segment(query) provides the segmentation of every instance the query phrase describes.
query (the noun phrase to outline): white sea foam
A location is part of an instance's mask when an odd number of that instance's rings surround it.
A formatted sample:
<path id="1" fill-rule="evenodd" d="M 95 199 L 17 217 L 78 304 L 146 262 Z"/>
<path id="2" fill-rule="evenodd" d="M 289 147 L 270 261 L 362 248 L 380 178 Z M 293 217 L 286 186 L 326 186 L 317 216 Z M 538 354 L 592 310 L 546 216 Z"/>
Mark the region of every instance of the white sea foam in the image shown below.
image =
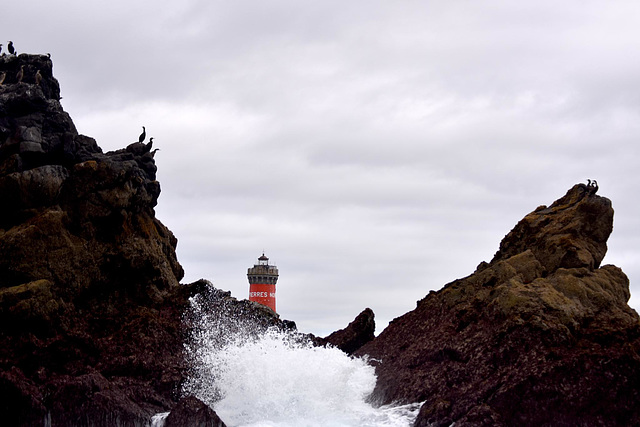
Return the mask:
<path id="1" fill-rule="evenodd" d="M 153 416 L 151 420 L 151 424 L 150 427 L 163 427 L 166 419 L 169 414 L 169 412 L 162 412 L 164 413 L 159 413 Z"/>
<path id="2" fill-rule="evenodd" d="M 196 319 L 202 323 L 197 327 L 187 347 L 192 363 L 193 372 L 184 387 L 184 394 L 194 394 L 214 409 L 228 426 L 259 427 L 282 427 L 345 426 L 371 427 L 378 426 L 403 427 L 412 425 L 419 409 L 419 404 L 375 408 L 366 402 L 376 383 L 375 370 L 363 359 L 350 357 L 336 348 L 315 347 L 299 335 L 272 329 L 259 334 L 247 333 L 236 324 L 229 328 L 233 333 L 220 335 L 221 317 L 202 312 L 202 306 L 195 299 L 192 303 Z"/>

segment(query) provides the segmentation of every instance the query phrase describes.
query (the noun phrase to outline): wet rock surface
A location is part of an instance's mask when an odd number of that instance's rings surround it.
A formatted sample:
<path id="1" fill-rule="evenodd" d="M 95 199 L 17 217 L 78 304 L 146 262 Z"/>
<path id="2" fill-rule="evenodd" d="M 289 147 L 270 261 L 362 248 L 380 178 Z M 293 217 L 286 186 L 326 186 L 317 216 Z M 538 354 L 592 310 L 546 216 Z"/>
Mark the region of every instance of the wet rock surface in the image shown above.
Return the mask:
<path id="1" fill-rule="evenodd" d="M 52 74 L 52 62 L 47 55 L 0 56 L 0 71 L 8 76 L 0 87 L 0 314 L 0 410 L 3 414 L 3 425 L 26 426 L 50 424 L 54 426 L 147 426 L 154 414 L 171 410 L 180 397 L 181 385 L 189 370 L 182 346 L 190 328 L 182 319 L 192 296 L 206 291 L 211 309 L 216 310 L 216 304 L 230 304 L 224 293 L 214 293 L 206 280 L 181 286 L 183 272 L 175 253 L 177 238 L 154 216 L 161 185 L 155 180 L 156 167 L 148 143 L 123 141 L 123 149 L 104 154 L 94 139 L 78 134 L 70 117 L 61 109 L 59 84 Z M 264 323 L 283 324 L 274 312 L 256 315 Z M 247 300 L 244 315 L 251 316 L 258 311 Z M 21 68 L 25 71 L 21 83 L 14 77 Z M 39 69 L 43 79 L 37 84 L 34 76 Z"/>
<path id="2" fill-rule="evenodd" d="M 177 239 L 156 217 L 153 209 L 161 190 L 153 169 L 141 167 L 149 153 L 134 153 L 126 149 L 104 154 L 93 139 L 79 134 L 69 116 L 61 109 L 59 84 L 52 74 L 52 61 L 45 55 L 24 55 L 0 57 L 0 71 L 8 75 L 0 89 L 0 305 L 1 338 L 0 361 L 0 405 L 9 425 L 37 425 L 46 420 L 54 425 L 136 425 L 148 421 L 150 414 L 173 405 L 184 368 L 180 327 L 181 315 L 188 302 L 189 290 L 178 285 L 184 274 L 175 254 Z M 19 82 L 12 78 L 21 67 L 25 77 Z M 37 84 L 34 76 L 39 69 L 43 79 Z"/>
<path id="3" fill-rule="evenodd" d="M 379 403 L 425 401 L 415 425 L 422 426 L 510 426 L 568 425 L 579 426 L 640 424 L 640 322 L 637 313 L 626 304 L 630 296 L 628 279 L 620 268 L 610 265 L 600 266 L 613 225 L 613 210 L 608 199 L 595 195 L 592 188 L 579 183 L 549 207 L 542 206 L 524 217 L 503 240 L 491 263 L 482 263 L 472 275 L 448 284 L 418 301 L 416 309 L 394 320 L 380 335 L 357 351 L 355 355 L 369 355 L 377 365 L 378 382 L 372 399 Z"/>
<path id="4" fill-rule="evenodd" d="M 375 327 L 375 317 L 374 313 L 370 308 L 366 308 L 345 328 L 334 332 L 325 338 L 315 338 L 315 345 L 324 345 L 329 344 L 336 347 L 350 355 L 367 343 L 374 339 Z"/>
<path id="5" fill-rule="evenodd" d="M 211 409 L 196 397 L 190 396 L 181 399 L 165 420 L 164 427 L 183 427 L 187 426 L 194 427 L 226 427 L 226 424 L 217 416 L 216 412 Z"/>

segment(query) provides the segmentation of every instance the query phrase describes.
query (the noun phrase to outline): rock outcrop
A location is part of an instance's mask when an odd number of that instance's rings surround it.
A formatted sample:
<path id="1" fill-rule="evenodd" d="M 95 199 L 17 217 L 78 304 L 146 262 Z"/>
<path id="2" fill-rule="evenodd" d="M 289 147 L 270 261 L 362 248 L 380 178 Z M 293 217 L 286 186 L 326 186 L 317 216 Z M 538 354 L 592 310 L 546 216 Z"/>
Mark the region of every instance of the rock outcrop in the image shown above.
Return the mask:
<path id="1" fill-rule="evenodd" d="M 79 134 L 67 113 L 61 108 L 59 84 L 52 74 L 52 62 L 47 55 L 0 56 L 0 70 L 8 76 L 0 87 L 0 318 L 0 411 L 3 415 L 2 425 L 21 426 L 45 425 L 60 426 L 147 426 L 153 414 L 171 410 L 180 397 L 180 388 L 189 367 L 182 348 L 190 327 L 182 322 L 191 296 L 205 292 L 213 308 L 229 300 L 225 295 L 212 293 L 209 282 L 203 281 L 181 286 L 183 271 L 174 253 L 178 240 L 155 216 L 154 209 L 160 192 L 155 163 L 147 144 L 123 141 L 124 149 L 103 153 L 94 139 Z M 283 324 L 274 313 L 255 314 L 262 323 Z M 20 83 L 14 77 L 21 68 L 25 76 Z M 39 83 L 34 79 L 38 69 L 43 77 Z M 243 312 L 249 316 L 255 313 L 249 307 Z"/>
<path id="2" fill-rule="evenodd" d="M 325 338 L 314 338 L 315 345 L 324 345 L 328 344 L 338 348 L 344 352 L 350 355 L 367 343 L 374 339 L 375 335 L 375 317 L 374 313 L 370 308 L 366 308 L 345 328 L 334 332 Z"/>
<path id="3" fill-rule="evenodd" d="M 168 416 L 165 421 L 164 427 L 226 427 L 226 425 L 211 408 L 195 397 L 190 396 L 180 400 Z"/>
<path id="4" fill-rule="evenodd" d="M 417 303 L 416 309 L 392 321 L 380 335 L 357 351 L 356 355 L 369 355 L 377 364 L 378 383 L 372 398 L 379 403 L 424 401 L 415 426 L 507 426 L 565 425 L 569 426 L 640 425 L 640 321 L 637 313 L 626 304 L 630 296 L 628 279 L 620 269 L 611 265 L 600 266 L 606 251 L 606 242 L 612 230 L 613 210 L 608 199 L 595 195 L 594 188 L 578 183 L 550 207 L 542 206 L 522 219 L 503 240 L 491 263 L 482 263 L 472 275 L 448 284 L 438 292 L 432 292 Z"/>
<path id="5" fill-rule="evenodd" d="M 180 319 L 190 293 L 178 285 L 184 273 L 175 255 L 176 238 L 153 214 L 161 188 L 155 178 L 155 166 L 149 153 L 135 153 L 128 149 L 104 154 L 92 138 L 80 135 L 60 104 L 59 86 L 52 74 L 52 62 L 46 55 L 24 55 L 0 57 L 0 68 L 8 77 L 0 88 L 0 297 L 1 346 L 0 351 L 0 403 L 9 425 L 39 425 L 46 419 L 54 425 L 133 425 L 148 421 L 149 414 L 172 406 L 182 374 Z M 25 71 L 22 83 L 11 79 L 20 67 Z M 37 85 L 34 78 L 38 69 L 44 79 Z"/>

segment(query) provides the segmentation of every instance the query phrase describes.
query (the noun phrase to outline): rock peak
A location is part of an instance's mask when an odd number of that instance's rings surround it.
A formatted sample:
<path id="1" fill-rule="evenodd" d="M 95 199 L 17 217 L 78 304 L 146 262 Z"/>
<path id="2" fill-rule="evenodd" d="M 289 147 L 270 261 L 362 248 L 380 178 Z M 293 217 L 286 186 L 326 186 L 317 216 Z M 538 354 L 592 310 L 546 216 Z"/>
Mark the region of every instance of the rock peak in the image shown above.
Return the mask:
<path id="1" fill-rule="evenodd" d="M 0 213 L 0 227 L 8 227 L 23 220 L 45 206 L 74 203 L 85 197 L 85 207 L 91 207 L 94 215 L 103 215 L 109 212 L 124 210 L 146 211 L 151 217 L 161 189 L 156 179 L 156 166 L 152 155 L 146 151 L 134 152 L 124 149 L 104 154 L 93 138 L 78 134 L 75 125 L 59 103 L 60 93 L 58 82 L 52 75 L 52 60 L 46 55 L 0 56 L 0 72 L 6 73 L 7 78 L 0 87 L 0 194 L 3 198 L 5 208 Z M 19 83 L 14 75 L 18 69 L 25 69 L 24 78 Z M 89 175 L 100 175 L 100 180 L 87 179 Z M 35 76 L 39 70 L 42 78 L 36 81 Z M 106 191 L 110 184 L 114 186 L 111 192 Z"/>
<path id="2" fill-rule="evenodd" d="M 610 200 L 596 195 L 593 186 L 577 184 L 549 207 L 541 206 L 524 217 L 502 240 L 500 248 L 490 263 L 482 263 L 473 274 L 450 283 L 437 292 L 432 291 L 418 303 L 416 309 L 393 320 L 381 334 L 355 352 L 358 356 L 366 355 L 375 362 L 378 381 L 372 398 L 382 404 L 393 402 L 425 402 L 414 425 L 418 427 L 457 425 L 489 426 L 588 425 L 636 425 L 640 423 L 640 396 L 637 392 L 636 379 L 640 377 L 640 317 L 627 304 L 630 295 L 628 278 L 618 267 L 600 264 L 606 252 L 606 242 L 612 230 L 613 212 Z"/>
<path id="3" fill-rule="evenodd" d="M 255 308 L 253 302 L 236 300 L 203 280 L 190 284 L 179 284 L 184 274 L 176 256 L 177 238 L 156 218 L 154 210 L 160 191 L 151 143 L 123 141 L 123 149 L 104 153 L 92 138 L 78 134 L 72 121 L 59 103 L 59 86 L 51 74 L 52 64 L 48 55 L 23 55 L 0 58 L 0 72 L 5 72 L 5 81 L 0 87 L 0 325 L 0 400 L 3 404 L 3 425 L 19 426 L 48 425 L 77 426 L 148 425 L 152 415 L 177 407 L 181 385 L 193 367 L 184 352 L 184 339 L 199 326 L 186 311 L 191 297 L 198 297 L 201 307 L 214 314 L 225 313 L 265 329 L 271 326 L 295 330 L 295 323 L 281 320 L 271 310 Z M 224 425 L 197 399 L 184 399 L 166 421 L 167 425 Z M 14 76 L 17 69 L 24 69 L 21 82 Z"/>
<path id="4" fill-rule="evenodd" d="M 327 337 L 317 339 L 317 344 L 322 345 L 330 344 L 340 349 L 350 355 L 367 343 L 374 339 L 375 327 L 375 317 L 374 313 L 370 308 L 366 308 L 345 328 L 334 332 Z"/>
<path id="5" fill-rule="evenodd" d="M 586 267 L 592 270 L 599 267 L 607 251 L 607 241 L 613 229 L 613 219 L 614 213 L 610 199 L 596 195 L 592 187 L 582 184 L 575 184 L 564 196 L 552 203 L 549 207 L 541 206 L 523 218 L 503 239 L 498 250 L 490 263 L 491 265 L 530 249 L 535 257 L 542 265 L 548 274 L 560 268 L 573 268 Z"/>
<path id="6" fill-rule="evenodd" d="M 177 239 L 155 216 L 154 208 L 160 193 L 153 156 L 148 152 L 134 153 L 124 150 L 104 154 L 94 139 L 78 133 L 69 115 L 61 108 L 59 84 L 52 74 L 52 62 L 47 55 L 0 56 L 0 72 L 6 76 L 0 88 L 0 282 L 0 383 L 0 400 L 11 406 L 6 425 L 75 425 L 79 418 L 92 425 L 113 425 L 114 418 L 128 425 L 142 425 L 154 412 L 171 407 L 173 393 L 182 377 L 178 369 L 183 365 L 179 327 L 187 299 L 179 283 L 184 274 L 175 254 Z M 131 396 L 144 396 L 133 401 Z"/>
<path id="7" fill-rule="evenodd" d="M 45 98 L 58 101 L 60 100 L 60 87 L 58 82 L 53 76 L 53 63 L 49 55 L 19 54 L 21 55 L 4 55 L 0 56 L 0 73 L 6 73 L 4 81 L 0 87 L 4 86 L 19 85 L 18 89 L 23 93 L 28 90 L 32 90 L 38 87 L 42 92 Z M 20 82 L 18 82 L 18 74 L 22 68 L 23 76 Z M 37 77 L 38 71 L 40 72 L 40 77 Z"/>

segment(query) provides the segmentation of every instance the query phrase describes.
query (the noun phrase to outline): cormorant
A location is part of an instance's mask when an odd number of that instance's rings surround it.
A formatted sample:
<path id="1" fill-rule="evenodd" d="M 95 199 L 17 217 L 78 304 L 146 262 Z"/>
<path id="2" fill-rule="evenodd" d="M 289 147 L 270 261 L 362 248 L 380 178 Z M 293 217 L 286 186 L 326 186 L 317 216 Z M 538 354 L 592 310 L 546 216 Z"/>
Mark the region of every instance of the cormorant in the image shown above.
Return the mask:
<path id="1" fill-rule="evenodd" d="M 7 47 L 10 54 L 14 54 L 16 53 L 14 48 L 12 40 L 11 42 L 10 40 Z"/>
<path id="2" fill-rule="evenodd" d="M 21 65 L 21 67 L 19 71 L 16 76 L 17 82 L 17 83 L 21 83 L 24 76 L 24 65 Z"/>
<path id="3" fill-rule="evenodd" d="M 35 84 L 38 85 L 41 83 L 43 77 L 42 76 L 40 70 L 37 70 L 35 77 Z"/>
<path id="4" fill-rule="evenodd" d="M 154 158 L 156 152 L 161 150 L 158 148 L 157 148 L 155 149 L 154 150 L 150 152 L 151 157 Z"/>
<path id="5" fill-rule="evenodd" d="M 145 145 L 147 146 L 146 147 L 147 151 L 150 151 L 152 147 L 153 143 L 153 137 L 150 137 L 149 143 Z"/>
<path id="6" fill-rule="evenodd" d="M 146 130 L 144 126 L 142 126 L 143 130 L 139 137 L 139 141 L 138 142 L 142 143 L 146 137 Z"/>

